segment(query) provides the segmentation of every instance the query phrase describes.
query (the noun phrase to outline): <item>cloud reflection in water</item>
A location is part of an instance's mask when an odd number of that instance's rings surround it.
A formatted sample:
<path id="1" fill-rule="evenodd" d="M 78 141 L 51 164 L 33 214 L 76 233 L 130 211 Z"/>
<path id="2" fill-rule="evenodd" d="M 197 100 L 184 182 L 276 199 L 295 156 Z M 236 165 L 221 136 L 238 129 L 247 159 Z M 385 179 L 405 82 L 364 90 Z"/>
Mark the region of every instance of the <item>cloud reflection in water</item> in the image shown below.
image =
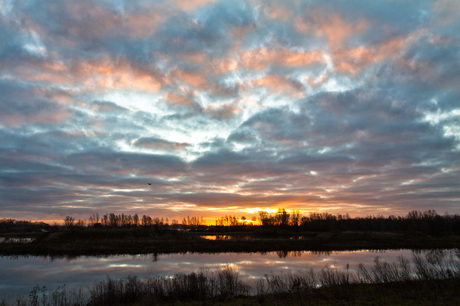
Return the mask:
<path id="1" fill-rule="evenodd" d="M 0 273 L 3 277 L 0 283 L 0 298 L 14 298 L 20 295 L 27 295 L 35 285 L 46 286 L 48 290 L 54 290 L 59 286 L 66 285 L 67 290 L 81 289 L 85 290 L 94 283 L 105 279 L 109 277 L 117 279 L 133 275 L 143 278 L 164 276 L 169 277 L 179 273 L 189 273 L 203 269 L 211 270 L 229 265 L 238 271 L 241 279 L 251 284 L 266 274 L 281 274 L 312 269 L 316 272 L 327 266 L 332 266 L 338 269 L 345 269 L 348 263 L 351 269 L 356 269 L 359 263 L 371 266 L 376 255 L 388 262 L 396 262 L 398 256 L 403 255 L 410 259 L 413 253 L 409 250 L 399 250 L 377 251 L 363 250 L 361 251 L 327 252 L 292 252 L 238 253 L 200 254 L 194 253 L 158 255 L 120 255 L 105 257 L 96 257 L 84 256 L 72 259 L 53 259 L 42 257 L 0 257 Z"/>

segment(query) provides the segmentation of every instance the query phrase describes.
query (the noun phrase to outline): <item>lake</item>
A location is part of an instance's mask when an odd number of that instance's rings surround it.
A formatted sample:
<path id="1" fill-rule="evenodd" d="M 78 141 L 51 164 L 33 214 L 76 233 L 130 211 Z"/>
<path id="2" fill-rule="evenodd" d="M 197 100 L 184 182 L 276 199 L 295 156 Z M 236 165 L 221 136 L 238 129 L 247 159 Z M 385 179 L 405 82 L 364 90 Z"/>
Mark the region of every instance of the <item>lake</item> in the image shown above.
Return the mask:
<path id="1" fill-rule="evenodd" d="M 344 271 L 348 263 L 351 270 L 356 270 L 360 263 L 372 267 L 375 257 L 390 263 L 397 262 L 400 255 L 404 256 L 410 260 L 413 255 L 411 250 L 362 250 L 355 251 L 313 252 L 308 251 L 294 252 L 238 253 L 201 254 L 196 253 L 153 255 L 118 255 L 103 257 L 84 256 L 71 259 L 27 256 L 9 257 L 0 257 L 0 301 L 4 299 L 9 300 L 19 297 L 26 297 L 33 287 L 37 285 L 46 287 L 48 291 L 54 290 L 59 286 L 65 285 L 66 290 L 87 289 L 91 285 L 108 277 L 118 279 L 133 275 L 143 278 L 162 276 L 168 277 L 178 273 L 186 273 L 197 272 L 201 269 L 217 269 L 228 265 L 237 270 L 241 279 L 252 285 L 266 274 L 281 274 L 289 272 L 306 271 L 312 269 L 317 273 L 326 266 Z M 459 250 L 450 250 L 458 260 Z"/>

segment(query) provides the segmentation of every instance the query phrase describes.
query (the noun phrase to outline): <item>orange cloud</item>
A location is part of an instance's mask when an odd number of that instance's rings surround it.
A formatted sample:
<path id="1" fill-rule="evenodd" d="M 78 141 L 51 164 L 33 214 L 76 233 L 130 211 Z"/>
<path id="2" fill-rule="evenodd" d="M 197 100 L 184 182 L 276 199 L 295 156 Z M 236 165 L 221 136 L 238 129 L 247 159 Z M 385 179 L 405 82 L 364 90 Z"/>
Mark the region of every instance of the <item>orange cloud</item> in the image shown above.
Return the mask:
<path id="1" fill-rule="evenodd" d="M 278 75 L 270 75 L 250 82 L 250 85 L 258 87 L 264 87 L 269 88 L 272 92 L 277 93 L 284 93 L 290 95 L 294 97 L 301 97 L 304 93 L 304 89 L 301 84 L 288 79 Z"/>
<path id="2" fill-rule="evenodd" d="M 63 110 L 58 111 L 60 112 L 50 112 L 42 113 L 40 112 L 31 114 L 17 113 L 13 113 L 0 115 L 1 120 L 2 124 L 9 127 L 16 128 L 28 123 L 33 123 L 50 124 L 61 123 L 71 115 L 69 111 Z"/>
<path id="3" fill-rule="evenodd" d="M 176 7 L 182 10 L 187 11 L 191 11 L 196 9 L 202 6 L 215 2 L 217 0 L 185 0 L 187 1 L 181 0 L 176 0 L 174 1 L 175 7 Z"/>
<path id="4" fill-rule="evenodd" d="M 294 21 L 294 27 L 299 33 L 303 33 L 308 34 L 312 31 L 311 26 L 307 20 L 303 18 L 299 17 L 296 17 Z"/>
<path id="5" fill-rule="evenodd" d="M 385 60 L 392 57 L 398 57 L 406 42 L 405 38 L 397 37 L 388 40 L 377 46 L 365 47 L 359 47 L 346 50 L 338 50 L 332 53 L 332 58 L 336 70 L 343 73 L 354 75 L 361 72 L 364 69 L 371 65 Z"/>
<path id="6" fill-rule="evenodd" d="M 53 61 L 45 62 L 47 61 L 31 61 L 27 62 L 22 62 L 19 64 L 14 66 L 10 71 L 14 71 L 15 74 L 26 80 L 33 81 L 38 81 L 46 83 L 50 83 L 62 85 L 67 85 L 72 83 L 71 77 L 69 74 L 68 67 L 63 64 Z"/>
<path id="7" fill-rule="evenodd" d="M 207 54 L 204 52 L 192 52 L 194 53 L 190 53 L 182 54 L 179 56 L 183 61 L 197 63 L 201 64 L 205 63 L 208 59 Z"/>
<path id="8" fill-rule="evenodd" d="M 109 89 L 131 89 L 149 92 L 158 92 L 166 81 L 168 80 L 155 71 L 148 68 L 135 66 L 129 61 L 125 59 L 114 59 L 108 56 L 101 58 L 88 60 L 82 59 L 78 61 L 67 63 L 55 60 L 41 61 L 30 61 L 22 63 L 12 68 L 16 74 L 27 80 L 53 84 L 57 84 L 77 87 L 80 91 L 89 89 L 99 91 L 103 91 Z"/>
<path id="9" fill-rule="evenodd" d="M 74 75 L 81 79 L 86 88 L 101 89 L 132 89 L 150 92 L 157 92 L 161 89 L 163 80 L 153 72 L 146 69 L 139 68 L 134 66 L 127 60 L 119 60 L 115 61 L 110 58 L 106 57 L 101 59 L 86 61 L 79 63 L 73 70 Z"/>
<path id="10" fill-rule="evenodd" d="M 173 72 L 173 76 L 190 86 L 199 89 L 207 89 L 211 86 L 210 85 L 206 77 L 198 73 L 190 71 L 178 69 L 177 69 Z"/>
<path id="11" fill-rule="evenodd" d="M 220 59 L 216 60 L 213 60 L 210 64 L 211 68 L 209 69 L 208 73 L 215 74 L 225 74 L 230 72 L 235 71 L 238 69 L 238 64 L 235 60 L 229 59 Z"/>
<path id="12" fill-rule="evenodd" d="M 334 69 L 339 72 L 348 74 L 355 75 L 361 72 L 366 68 L 372 65 L 393 57 L 397 57 L 408 41 L 412 40 L 411 35 L 407 38 L 400 37 L 392 38 L 378 45 L 368 46 L 360 46 L 352 48 L 348 48 L 347 41 L 351 36 L 358 34 L 366 30 L 369 23 L 365 20 L 361 20 L 354 22 L 349 22 L 343 18 L 342 14 L 336 14 L 328 15 L 319 10 L 315 10 L 308 14 L 309 18 L 297 18 L 294 23 L 296 30 L 302 33 L 311 34 L 326 38 L 330 48 L 330 55 L 334 65 Z M 316 82 L 306 79 L 314 87 Z M 412 36 L 420 35 L 416 33 Z"/>
<path id="13" fill-rule="evenodd" d="M 241 62 L 244 67 L 256 70 L 263 70 L 269 65 L 273 64 L 286 67 L 299 67 L 306 66 L 318 63 L 323 63 L 325 60 L 322 52 L 317 50 L 309 52 L 302 52 L 286 49 L 272 49 L 265 47 L 257 49 L 244 52 L 241 56 Z"/>
<path id="14" fill-rule="evenodd" d="M 306 77 L 306 81 L 313 87 L 319 86 L 320 85 L 328 81 L 329 77 L 327 75 L 323 74 L 321 75 L 315 79 L 309 76 Z"/>
<path id="15" fill-rule="evenodd" d="M 235 104 L 229 103 L 231 104 L 220 105 L 214 106 L 216 105 L 210 105 L 205 108 L 204 111 L 210 114 L 215 117 L 220 118 L 226 119 L 231 118 L 238 114 L 241 110 L 236 104 Z"/>
<path id="16" fill-rule="evenodd" d="M 281 6 L 272 2 L 265 11 L 266 14 L 269 18 L 274 19 L 285 21 L 289 21 L 292 17 L 294 13 L 291 9 L 284 6 Z"/>
<path id="17" fill-rule="evenodd" d="M 328 15 L 320 11 L 314 11 L 312 14 L 313 23 L 312 27 L 308 25 L 303 26 L 305 29 L 313 31 L 317 36 L 325 36 L 328 41 L 329 45 L 332 50 L 340 49 L 344 47 L 344 43 L 347 38 L 353 35 L 363 31 L 367 28 L 368 25 L 365 19 L 355 23 L 350 23 L 345 20 L 340 14 Z M 300 25 L 298 28 L 299 29 L 303 28 Z"/>
<path id="18" fill-rule="evenodd" d="M 187 97 L 176 93 L 174 92 L 167 92 L 169 93 L 165 93 L 164 98 L 170 102 L 171 103 L 179 105 L 183 105 L 187 106 L 195 104 L 195 102 L 191 97 Z"/>

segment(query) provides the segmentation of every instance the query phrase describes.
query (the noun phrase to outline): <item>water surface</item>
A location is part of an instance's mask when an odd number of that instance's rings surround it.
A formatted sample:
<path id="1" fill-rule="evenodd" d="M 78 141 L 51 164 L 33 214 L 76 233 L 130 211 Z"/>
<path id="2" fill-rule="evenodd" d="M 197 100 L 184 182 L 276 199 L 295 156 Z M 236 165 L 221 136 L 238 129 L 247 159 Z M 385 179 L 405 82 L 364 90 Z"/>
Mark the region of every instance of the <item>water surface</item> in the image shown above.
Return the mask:
<path id="1" fill-rule="evenodd" d="M 306 271 L 312 269 L 317 272 L 326 267 L 345 269 L 348 263 L 351 270 L 356 270 L 359 262 L 371 267 L 376 256 L 388 262 L 397 262 L 400 255 L 412 259 L 412 250 L 387 250 L 383 251 L 363 250 L 359 251 L 316 252 L 307 251 L 295 252 L 237 253 L 200 254 L 196 253 L 155 255 L 119 255 L 103 257 L 85 256 L 71 259 L 27 256 L 11 257 L 0 257 L 0 300 L 4 298 L 9 299 L 19 296 L 26 296 L 35 285 L 46 286 L 48 290 L 54 290 L 59 286 L 65 285 L 67 290 L 86 289 L 96 282 L 103 280 L 109 277 L 117 279 L 135 275 L 141 278 L 164 276 L 173 276 L 178 273 L 187 273 L 196 272 L 202 269 L 216 269 L 227 265 L 237 270 L 241 279 L 252 285 L 266 274 L 280 274 L 288 272 Z"/>

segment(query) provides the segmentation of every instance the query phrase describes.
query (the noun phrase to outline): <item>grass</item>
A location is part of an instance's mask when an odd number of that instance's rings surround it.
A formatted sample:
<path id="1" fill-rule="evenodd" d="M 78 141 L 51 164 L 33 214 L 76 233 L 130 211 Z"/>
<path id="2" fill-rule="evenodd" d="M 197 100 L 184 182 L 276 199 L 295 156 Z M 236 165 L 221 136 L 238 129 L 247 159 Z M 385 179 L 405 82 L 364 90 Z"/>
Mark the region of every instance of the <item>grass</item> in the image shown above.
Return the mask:
<path id="1" fill-rule="evenodd" d="M 415 254 L 411 260 L 401 256 L 397 262 L 389 263 L 376 258 L 372 267 L 359 266 L 359 270 L 339 270 L 326 267 L 316 274 L 311 270 L 280 275 L 270 274 L 261 279 L 252 287 L 241 280 L 237 271 L 228 266 L 215 271 L 207 270 L 161 278 L 139 279 L 135 276 L 117 280 L 108 278 L 93 285 L 85 295 L 82 291 L 67 292 L 63 286 L 52 292 L 47 292 L 46 288 L 37 286 L 32 289 L 28 298 L 18 299 L 13 304 L 38 306 L 57 305 L 214 305 L 252 305 L 257 304 L 268 305 L 460 305 L 460 296 L 457 291 L 460 286 L 460 256 L 459 251 L 429 251 L 423 255 Z M 9 305 L 4 300 L 0 305 Z"/>

